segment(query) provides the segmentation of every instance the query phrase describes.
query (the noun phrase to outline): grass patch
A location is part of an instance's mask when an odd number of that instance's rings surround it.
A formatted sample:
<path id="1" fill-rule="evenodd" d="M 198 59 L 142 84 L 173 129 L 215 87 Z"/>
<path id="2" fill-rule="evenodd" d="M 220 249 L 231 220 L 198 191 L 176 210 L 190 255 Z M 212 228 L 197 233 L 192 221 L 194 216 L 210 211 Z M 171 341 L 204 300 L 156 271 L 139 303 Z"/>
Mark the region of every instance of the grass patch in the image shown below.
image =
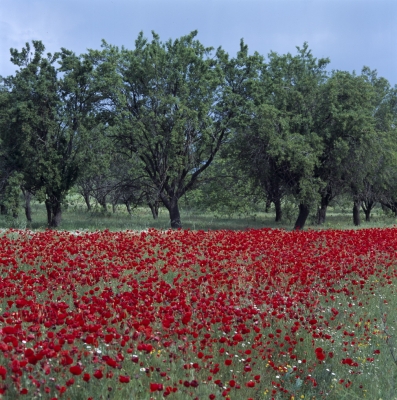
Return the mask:
<path id="1" fill-rule="evenodd" d="M 123 206 L 118 206 L 113 213 L 110 206 L 106 212 L 99 208 L 87 213 L 85 206 L 79 200 L 75 200 L 63 211 L 60 229 L 70 231 L 92 231 L 108 229 L 112 231 L 129 230 L 145 230 L 151 228 L 164 230 L 170 228 L 169 215 L 165 208 L 160 208 L 158 219 L 154 220 L 148 207 L 141 207 L 135 208 L 130 216 Z M 184 229 L 195 230 L 239 230 L 269 228 L 290 230 L 293 226 L 296 215 L 291 213 L 281 222 L 275 223 L 275 215 L 272 210 L 268 213 L 258 211 L 245 215 L 224 216 L 214 213 L 201 211 L 181 206 L 181 218 Z M 372 214 L 370 222 L 365 222 L 363 214 L 361 227 L 354 227 L 351 214 L 345 210 L 335 207 L 328 210 L 326 223 L 320 226 L 316 224 L 314 215 L 310 216 L 304 229 L 350 229 L 380 227 L 390 227 L 396 225 L 396 217 L 383 212 L 381 208 L 376 208 Z M 7 215 L 0 215 L 0 227 L 22 229 L 45 230 L 47 225 L 45 205 L 33 202 L 32 206 L 33 222 L 28 224 L 22 212 L 17 219 Z"/>

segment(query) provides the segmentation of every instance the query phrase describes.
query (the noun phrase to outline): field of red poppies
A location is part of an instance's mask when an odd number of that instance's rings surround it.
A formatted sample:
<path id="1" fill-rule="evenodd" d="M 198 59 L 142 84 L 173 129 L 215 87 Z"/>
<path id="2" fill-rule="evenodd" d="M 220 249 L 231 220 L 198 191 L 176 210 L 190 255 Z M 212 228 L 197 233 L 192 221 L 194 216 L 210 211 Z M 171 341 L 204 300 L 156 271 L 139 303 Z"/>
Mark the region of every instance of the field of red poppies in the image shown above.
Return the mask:
<path id="1" fill-rule="evenodd" d="M 267 229 L 240 231 L 193 231 L 101 232 L 89 233 L 6 231 L 0 238 L 0 398 L 130 399 L 220 399 L 381 398 L 393 398 L 397 373 L 397 351 L 394 346 L 394 329 L 397 324 L 395 289 L 397 265 L 397 228 L 335 231 L 288 231 Z"/>

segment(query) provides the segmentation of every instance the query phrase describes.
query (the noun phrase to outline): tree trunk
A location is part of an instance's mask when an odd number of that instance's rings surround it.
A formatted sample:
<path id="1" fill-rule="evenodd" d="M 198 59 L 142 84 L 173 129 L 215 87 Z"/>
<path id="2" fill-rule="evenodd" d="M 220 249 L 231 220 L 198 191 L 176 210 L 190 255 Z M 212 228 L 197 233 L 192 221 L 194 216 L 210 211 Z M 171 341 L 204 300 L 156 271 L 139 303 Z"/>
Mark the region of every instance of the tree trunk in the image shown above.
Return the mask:
<path id="1" fill-rule="evenodd" d="M 299 230 L 303 229 L 308 216 L 309 216 L 309 207 L 306 205 L 301 203 L 299 206 L 299 212 L 298 217 L 295 224 L 294 229 L 295 230 Z"/>
<path id="2" fill-rule="evenodd" d="M 160 193 L 160 198 L 162 202 L 169 212 L 170 218 L 171 228 L 174 229 L 178 229 L 182 228 L 182 226 L 179 209 L 178 202 L 180 195 L 179 197 L 173 193 L 172 192 L 168 194 Z"/>
<path id="3" fill-rule="evenodd" d="M 49 200 L 46 200 L 45 203 L 47 215 L 47 224 L 49 227 L 52 219 L 51 216 L 52 216 L 51 205 Z"/>
<path id="4" fill-rule="evenodd" d="M 51 228 L 56 228 L 60 226 L 62 213 L 61 208 L 61 204 L 59 200 L 54 196 L 51 196 L 51 198 L 46 200 L 45 203 L 47 211 L 47 217 L 48 227 Z"/>
<path id="5" fill-rule="evenodd" d="M 371 212 L 375 204 L 375 202 L 373 201 L 367 200 L 369 201 L 364 201 L 361 206 L 365 214 L 365 218 L 366 222 L 370 222 L 370 218 Z"/>
<path id="6" fill-rule="evenodd" d="M 102 208 L 103 212 L 107 212 L 107 208 L 106 199 L 102 199 L 101 201 L 98 201 L 100 205 Z"/>
<path id="7" fill-rule="evenodd" d="M 158 202 L 149 202 L 148 205 L 151 210 L 153 218 L 154 219 L 156 220 L 158 218 L 159 206 Z"/>
<path id="8" fill-rule="evenodd" d="M 354 201 L 353 210 L 353 222 L 355 226 L 359 226 L 361 224 L 360 215 L 360 209 L 361 201 Z"/>
<path id="9" fill-rule="evenodd" d="M 395 202 L 394 201 L 393 206 L 391 209 L 394 213 L 394 216 L 397 217 L 397 203 Z"/>
<path id="10" fill-rule="evenodd" d="M 333 198 L 332 191 L 329 186 L 326 189 L 326 191 L 321 193 L 321 202 L 317 215 L 317 223 L 320 225 L 324 224 L 326 219 L 326 214 L 329 204 Z"/>
<path id="11" fill-rule="evenodd" d="M 318 209 L 317 222 L 319 225 L 323 225 L 325 223 L 326 217 L 327 206 L 325 205 L 323 205 Z"/>
<path id="12" fill-rule="evenodd" d="M 7 213 L 7 207 L 3 204 L 1 204 L 0 207 L 0 214 L 2 215 L 6 215 Z"/>
<path id="13" fill-rule="evenodd" d="M 173 229 L 178 229 L 182 228 L 182 226 L 179 209 L 178 200 L 178 199 L 174 197 L 169 203 L 169 207 L 168 209 L 170 217 L 171 227 Z"/>
<path id="14" fill-rule="evenodd" d="M 27 221 L 30 223 L 32 222 L 31 202 L 31 198 L 32 196 L 31 192 L 27 191 L 24 191 L 25 203 L 25 213 Z"/>
<path id="15" fill-rule="evenodd" d="M 386 208 L 390 209 L 394 214 L 397 218 L 397 203 L 395 202 L 391 203 L 381 203 L 383 211 L 385 211 Z"/>
<path id="16" fill-rule="evenodd" d="M 87 210 L 88 212 L 92 210 L 91 209 L 90 197 L 88 193 L 84 193 L 84 197 L 83 195 L 87 208 Z"/>
<path id="17" fill-rule="evenodd" d="M 266 199 L 265 212 L 266 213 L 268 213 L 270 210 L 271 205 L 272 201 L 268 198 Z"/>
<path id="18" fill-rule="evenodd" d="M 131 207 L 129 202 L 127 202 L 129 201 L 125 202 L 126 208 L 129 215 L 131 215 Z"/>
<path id="19" fill-rule="evenodd" d="M 280 222 L 282 219 L 282 214 L 281 199 L 278 199 L 274 201 L 275 209 L 276 213 L 275 222 Z"/>
<path id="20" fill-rule="evenodd" d="M 321 205 L 318 210 L 317 217 L 317 224 L 322 225 L 325 223 L 326 217 L 327 208 L 329 203 L 328 199 L 326 197 L 322 197 L 321 200 Z"/>

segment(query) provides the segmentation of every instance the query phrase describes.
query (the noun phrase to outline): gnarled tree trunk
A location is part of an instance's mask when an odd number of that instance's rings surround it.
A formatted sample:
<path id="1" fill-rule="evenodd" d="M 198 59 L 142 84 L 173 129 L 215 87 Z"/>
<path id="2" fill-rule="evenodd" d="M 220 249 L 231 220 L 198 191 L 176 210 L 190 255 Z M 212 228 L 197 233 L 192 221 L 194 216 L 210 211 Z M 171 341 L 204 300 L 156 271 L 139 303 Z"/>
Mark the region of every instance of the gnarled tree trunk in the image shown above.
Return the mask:
<path id="1" fill-rule="evenodd" d="M 360 215 L 360 211 L 361 201 L 356 201 L 358 200 L 354 201 L 353 210 L 353 222 L 355 226 L 359 226 L 361 223 Z"/>
<path id="2" fill-rule="evenodd" d="M 382 202 L 382 204 L 381 202 L 382 208 L 385 212 L 385 208 L 387 208 L 391 210 L 397 218 L 397 202 Z"/>
<path id="3" fill-rule="evenodd" d="M 270 211 L 271 203 L 272 203 L 271 199 L 267 198 L 266 200 L 265 209 L 265 213 L 268 213 Z"/>
<path id="4" fill-rule="evenodd" d="M 309 215 L 309 207 L 305 204 L 301 203 L 300 205 L 299 203 L 299 212 L 298 217 L 295 223 L 294 230 L 299 230 L 303 229 L 304 226 Z"/>
<path id="5" fill-rule="evenodd" d="M 107 207 L 106 198 L 101 198 L 103 199 L 98 200 L 98 202 L 102 208 L 103 213 L 104 212 L 107 212 Z"/>
<path id="6" fill-rule="evenodd" d="M 31 192 L 24 190 L 23 192 L 25 200 L 25 213 L 27 221 L 30 223 L 32 222 L 31 202 L 31 198 L 32 196 Z"/>
<path id="7" fill-rule="evenodd" d="M 169 211 L 171 224 L 171 228 L 173 229 L 177 229 L 182 228 L 182 226 L 179 208 L 178 201 L 176 198 L 174 201 L 171 201 L 171 205 Z"/>
<path id="8" fill-rule="evenodd" d="M 151 210 L 153 218 L 154 219 L 156 220 L 158 218 L 159 210 L 159 203 L 156 201 L 151 201 L 147 203 L 149 204 L 148 205 Z"/>
<path id="9" fill-rule="evenodd" d="M 54 196 L 50 196 L 50 198 L 46 199 L 45 203 L 47 212 L 47 217 L 48 227 L 51 228 L 56 228 L 60 226 L 62 216 L 61 205 L 59 198 L 53 195 Z"/>
<path id="10" fill-rule="evenodd" d="M 174 229 L 178 229 L 182 228 L 182 226 L 180 214 L 179 207 L 178 203 L 179 197 L 174 194 L 171 192 L 172 196 L 168 197 L 168 196 L 164 194 L 160 194 L 160 197 L 162 202 L 169 212 L 171 228 Z"/>
<path id="11" fill-rule="evenodd" d="M 365 214 L 365 218 L 366 222 L 370 222 L 370 218 L 371 212 L 376 202 L 369 200 L 362 202 L 361 206 Z"/>
<path id="12" fill-rule="evenodd" d="M 83 195 L 84 199 L 85 203 L 86 203 L 87 209 L 88 212 L 92 210 L 91 209 L 90 196 L 88 192 L 84 192 L 84 197 Z"/>
<path id="13" fill-rule="evenodd" d="M 126 201 L 124 204 L 126 205 L 126 208 L 129 215 L 133 214 L 132 213 L 130 202 Z"/>
<path id="14" fill-rule="evenodd" d="M 317 223 L 320 225 L 324 224 L 326 219 L 326 215 L 327 209 L 330 203 L 334 196 L 332 195 L 332 191 L 330 187 L 328 186 L 325 191 L 321 193 L 321 201 L 319 209 L 318 207 L 317 218 Z"/>
<path id="15" fill-rule="evenodd" d="M 327 205 L 321 205 L 321 206 L 318 210 L 317 218 L 317 222 L 319 225 L 323 225 L 325 223 L 326 217 Z"/>
<path id="16" fill-rule="evenodd" d="M 282 214 L 281 199 L 278 198 L 278 199 L 274 201 L 276 215 L 275 220 L 275 222 L 280 222 L 282 219 Z"/>
<path id="17" fill-rule="evenodd" d="M 318 207 L 317 218 L 317 223 L 320 225 L 324 224 L 326 219 L 326 216 L 327 208 L 329 204 L 328 198 L 327 196 L 321 198 L 321 204 L 319 208 Z"/>

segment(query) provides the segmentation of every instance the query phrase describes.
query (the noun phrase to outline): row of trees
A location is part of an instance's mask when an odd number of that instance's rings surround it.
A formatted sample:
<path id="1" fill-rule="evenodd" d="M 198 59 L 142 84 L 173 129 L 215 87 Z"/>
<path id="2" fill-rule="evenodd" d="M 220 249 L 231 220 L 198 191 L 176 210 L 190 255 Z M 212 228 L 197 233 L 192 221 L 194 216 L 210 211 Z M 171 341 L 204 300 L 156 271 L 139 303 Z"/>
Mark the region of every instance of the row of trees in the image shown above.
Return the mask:
<path id="1" fill-rule="evenodd" d="M 130 213 L 132 206 L 144 203 L 150 206 L 155 218 L 160 204 L 169 210 L 171 228 L 182 227 L 178 201 L 188 193 L 196 192 L 207 202 L 245 202 L 254 197 L 275 205 L 277 221 L 282 219 L 282 200 L 291 195 L 300 207 L 295 228 L 302 229 L 310 211 L 317 210 L 319 223 L 325 222 L 327 206 L 337 196 L 350 194 L 353 203 L 355 223 L 359 225 L 359 211 L 362 206 L 368 216 L 376 202 L 397 211 L 397 149 L 396 145 L 397 89 L 366 67 L 360 75 L 343 71 L 325 72 L 330 60 L 314 58 L 305 42 L 295 55 L 270 53 L 267 60 L 256 52 L 251 56 L 242 40 L 237 56 L 232 58 L 222 49 L 205 48 L 196 38 L 197 31 L 164 44 L 154 32 L 151 42 L 139 34 L 133 50 L 115 47 L 103 41 L 101 50 L 90 50 L 79 56 L 63 48 L 58 53 L 45 55 L 44 45 L 38 40 L 20 50 L 11 49 L 11 60 L 18 68 L 15 75 L 0 79 L 0 118 L 1 162 L 0 197 L 3 212 L 17 213 L 21 189 L 25 199 L 26 217 L 31 220 L 29 203 L 32 196 L 45 203 L 50 228 L 60 225 L 62 203 L 71 188 L 76 187 L 90 208 L 93 197 L 105 208 L 107 202 L 125 204 Z"/>

